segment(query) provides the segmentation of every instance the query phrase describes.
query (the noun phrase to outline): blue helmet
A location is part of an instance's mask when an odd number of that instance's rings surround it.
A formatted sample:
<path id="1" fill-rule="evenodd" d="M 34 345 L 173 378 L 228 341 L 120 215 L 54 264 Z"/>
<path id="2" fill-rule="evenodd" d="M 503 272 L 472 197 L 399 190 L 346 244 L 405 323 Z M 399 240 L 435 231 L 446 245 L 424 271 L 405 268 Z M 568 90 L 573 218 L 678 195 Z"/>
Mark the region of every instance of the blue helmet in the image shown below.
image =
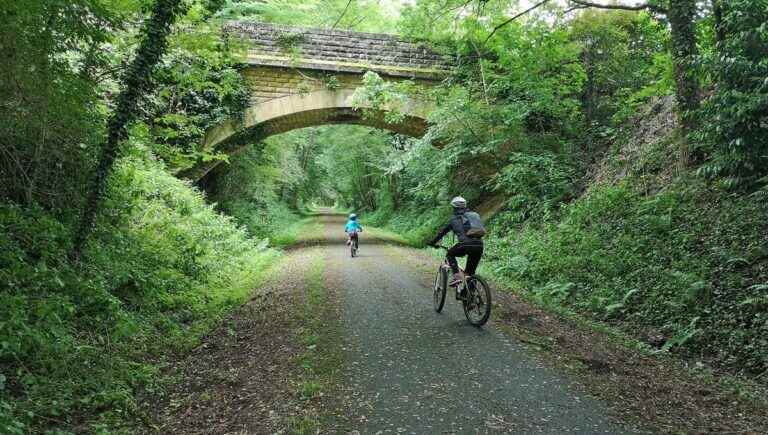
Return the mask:
<path id="1" fill-rule="evenodd" d="M 356 220 L 357 216 L 357 215 L 353 213 L 349 215 L 349 219 L 352 220 Z"/>

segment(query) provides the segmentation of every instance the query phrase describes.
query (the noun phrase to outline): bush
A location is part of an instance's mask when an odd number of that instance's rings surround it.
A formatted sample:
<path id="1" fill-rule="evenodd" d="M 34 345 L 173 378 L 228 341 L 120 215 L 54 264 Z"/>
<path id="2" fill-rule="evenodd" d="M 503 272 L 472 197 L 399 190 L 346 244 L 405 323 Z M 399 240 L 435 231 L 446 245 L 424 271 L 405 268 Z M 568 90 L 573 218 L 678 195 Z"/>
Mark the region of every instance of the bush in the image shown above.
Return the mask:
<path id="1" fill-rule="evenodd" d="M 702 174 L 718 179 L 723 186 L 729 189 L 754 189 L 756 185 L 768 183 L 768 125 L 768 119 L 765 115 L 768 111 L 768 62 L 768 27 L 765 23 L 768 19 L 768 5 L 765 1 L 734 0 L 722 3 L 723 13 L 720 31 L 725 37 L 704 60 L 708 72 L 716 83 L 711 97 L 705 101 L 699 114 L 701 129 L 695 135 L 695 139 L 706 147 L 713 157 L 701 170 Z"/>
<path id="2" fill-rule="evenodd" d="M 768 367 L 768 341 L 764 339 L 768 324 L 764 310 L 768 285 L 768 225 L 762 218 L 768 211 L 768 205 L 747 198 L 719 193 L 691 180 L 685 180 L 659 193 L 643 197 L 630 183 L 596 188 L 580 199 L 564 207 L 560 220 L 527 222 L 518 234 L 497 231 L 487 245 L 488 258 L 498 273 L 543 302 L 566 305 L 600 320 L 621 320 L 624 327 L 636 331 L 649 326 L 668 333 L 669 344 L 693 352 L 704 351 L 724 364 L 758 373 Z"/>
<path id="3" fill-rule="evenodd" d="M 172 350 L 182 350 L 194 344 L 198 336 L 227 309 L 240 303 L 253 288 L 264 268 L 277 254 L 265 250 L 231 219 L 215 212 L 198 193 L 166 172 L 161 164 L 140 152 L 122 160 L 110 182 L 109 197 L 94 237 L 88 247 L 86 263 L 76 269 L 65 257 L 71 237 L 70 225 L 37 206 L 0 205 L 0 282 L 8 285 L 0 289 L 0 364 L 4 375 L 0 381 L 0 432 L 34 432 L 50 428 L 67 429 L 87 423 L 92 417 L 115 427 L 133 411 L 137 389 L 155 387 L 158 367 L 149 360 Z"/>

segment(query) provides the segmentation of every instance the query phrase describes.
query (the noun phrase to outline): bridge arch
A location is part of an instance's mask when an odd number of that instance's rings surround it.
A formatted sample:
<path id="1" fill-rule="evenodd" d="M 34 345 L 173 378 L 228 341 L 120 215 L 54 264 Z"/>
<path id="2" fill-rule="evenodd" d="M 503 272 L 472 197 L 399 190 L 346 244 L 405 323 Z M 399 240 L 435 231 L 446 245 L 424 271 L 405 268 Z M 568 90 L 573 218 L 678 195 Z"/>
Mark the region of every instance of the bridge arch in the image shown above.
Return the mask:
<path id="1" fill-rule="evenodd" d="M 417 101 L 408 101 L 405 106 L 397 109 L 403 116 L 401 122 L 391 123 L 386 120 L 386 108 L 377 110 L 357 108 L 353 103 L 354 90 L 350 89 L 340 90 L 321 90 L 303 94 L 291 95 L 255 104 L 248 108 L 241 120 L 228 120 L 208 131 L 203 142 L 203 148 L 233 156 L 250 145 L 271 136 L 287 132 L 292 130 L 329 124 L 356 124 L 390 131 L 410 137 L 422 137 L 428 128 L 426 116 L 429 109 L 428 105 Z M 198 181 L 214 168 L 223 162 L 218 161 L 202 162 L 180 174 L 184 178 Z"/>
<path id="2" fill-rule="evenodd" d="M 207 131 L 202 146 L 207 151 L 233 155 L 245 148 L 270 136 L 301 128 L 330 124 L 358 124 L 387 130 L 413 137 L 421 137 L 427 130 L 426 115 L 429 109 L 427 103 L 411 100 L 396 109 L 405 116 L 399 123 L 388 123 L 385 114 L 392 108 L 360 110 L 353 105 L 355 89 L 362 85 L 362 77 L 366 71 L 376 72 L 386 81 L 410 80 L 422 86 L 430 86 L 445 77 L 451 65 L 448 61 L 421 43 L 409 41 L 390 35 L 340 31 L 329 29 L 313 29 L 248 22 L 232 21 L 223 26 L 230 38 L 242 41 L 248 48 L 242 73 L 251 90 L 251 104 L 241 119 L 231 119 Z M 198 181 L 222 161 L 205 162 L 201 161 L 179 176 Z"/>

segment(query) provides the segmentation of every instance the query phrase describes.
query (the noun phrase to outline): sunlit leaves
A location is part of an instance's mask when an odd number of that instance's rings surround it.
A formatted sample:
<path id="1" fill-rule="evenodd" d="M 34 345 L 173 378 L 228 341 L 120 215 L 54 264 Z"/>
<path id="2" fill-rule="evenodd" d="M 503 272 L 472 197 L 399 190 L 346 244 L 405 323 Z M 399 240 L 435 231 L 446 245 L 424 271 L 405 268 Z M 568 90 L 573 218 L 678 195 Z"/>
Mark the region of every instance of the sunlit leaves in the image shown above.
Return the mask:
<path id="1" fill-rule="evenodd" d="M 241 19 L 310 27 L 333 27 L 340 30 L 350 30 L 372 32 L 384 32 L 391 33 L 394 24 L 395 12 L 379 1 L 371 0 L 359 0 L 353 1 L 341 0 L 224 0 L 222 9 L 216 17 L 231 19 Z"/>

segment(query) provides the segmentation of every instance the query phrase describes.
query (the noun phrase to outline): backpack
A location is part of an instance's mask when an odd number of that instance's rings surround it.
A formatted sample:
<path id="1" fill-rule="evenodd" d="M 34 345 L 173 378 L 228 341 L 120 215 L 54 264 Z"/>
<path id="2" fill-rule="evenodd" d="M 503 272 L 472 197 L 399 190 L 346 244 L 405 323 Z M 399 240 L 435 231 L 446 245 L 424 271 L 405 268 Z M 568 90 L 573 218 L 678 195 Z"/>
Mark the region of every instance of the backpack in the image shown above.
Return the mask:
<path id="1" fill-rule="evenodd" d="M 465 230 L 466 235 L 471 238 L 481 238 L 486 235 L 486 230 L 482 222 L 480 215 L 476 212 L 468 211 L 462 215 L 463 226 Z"/>

